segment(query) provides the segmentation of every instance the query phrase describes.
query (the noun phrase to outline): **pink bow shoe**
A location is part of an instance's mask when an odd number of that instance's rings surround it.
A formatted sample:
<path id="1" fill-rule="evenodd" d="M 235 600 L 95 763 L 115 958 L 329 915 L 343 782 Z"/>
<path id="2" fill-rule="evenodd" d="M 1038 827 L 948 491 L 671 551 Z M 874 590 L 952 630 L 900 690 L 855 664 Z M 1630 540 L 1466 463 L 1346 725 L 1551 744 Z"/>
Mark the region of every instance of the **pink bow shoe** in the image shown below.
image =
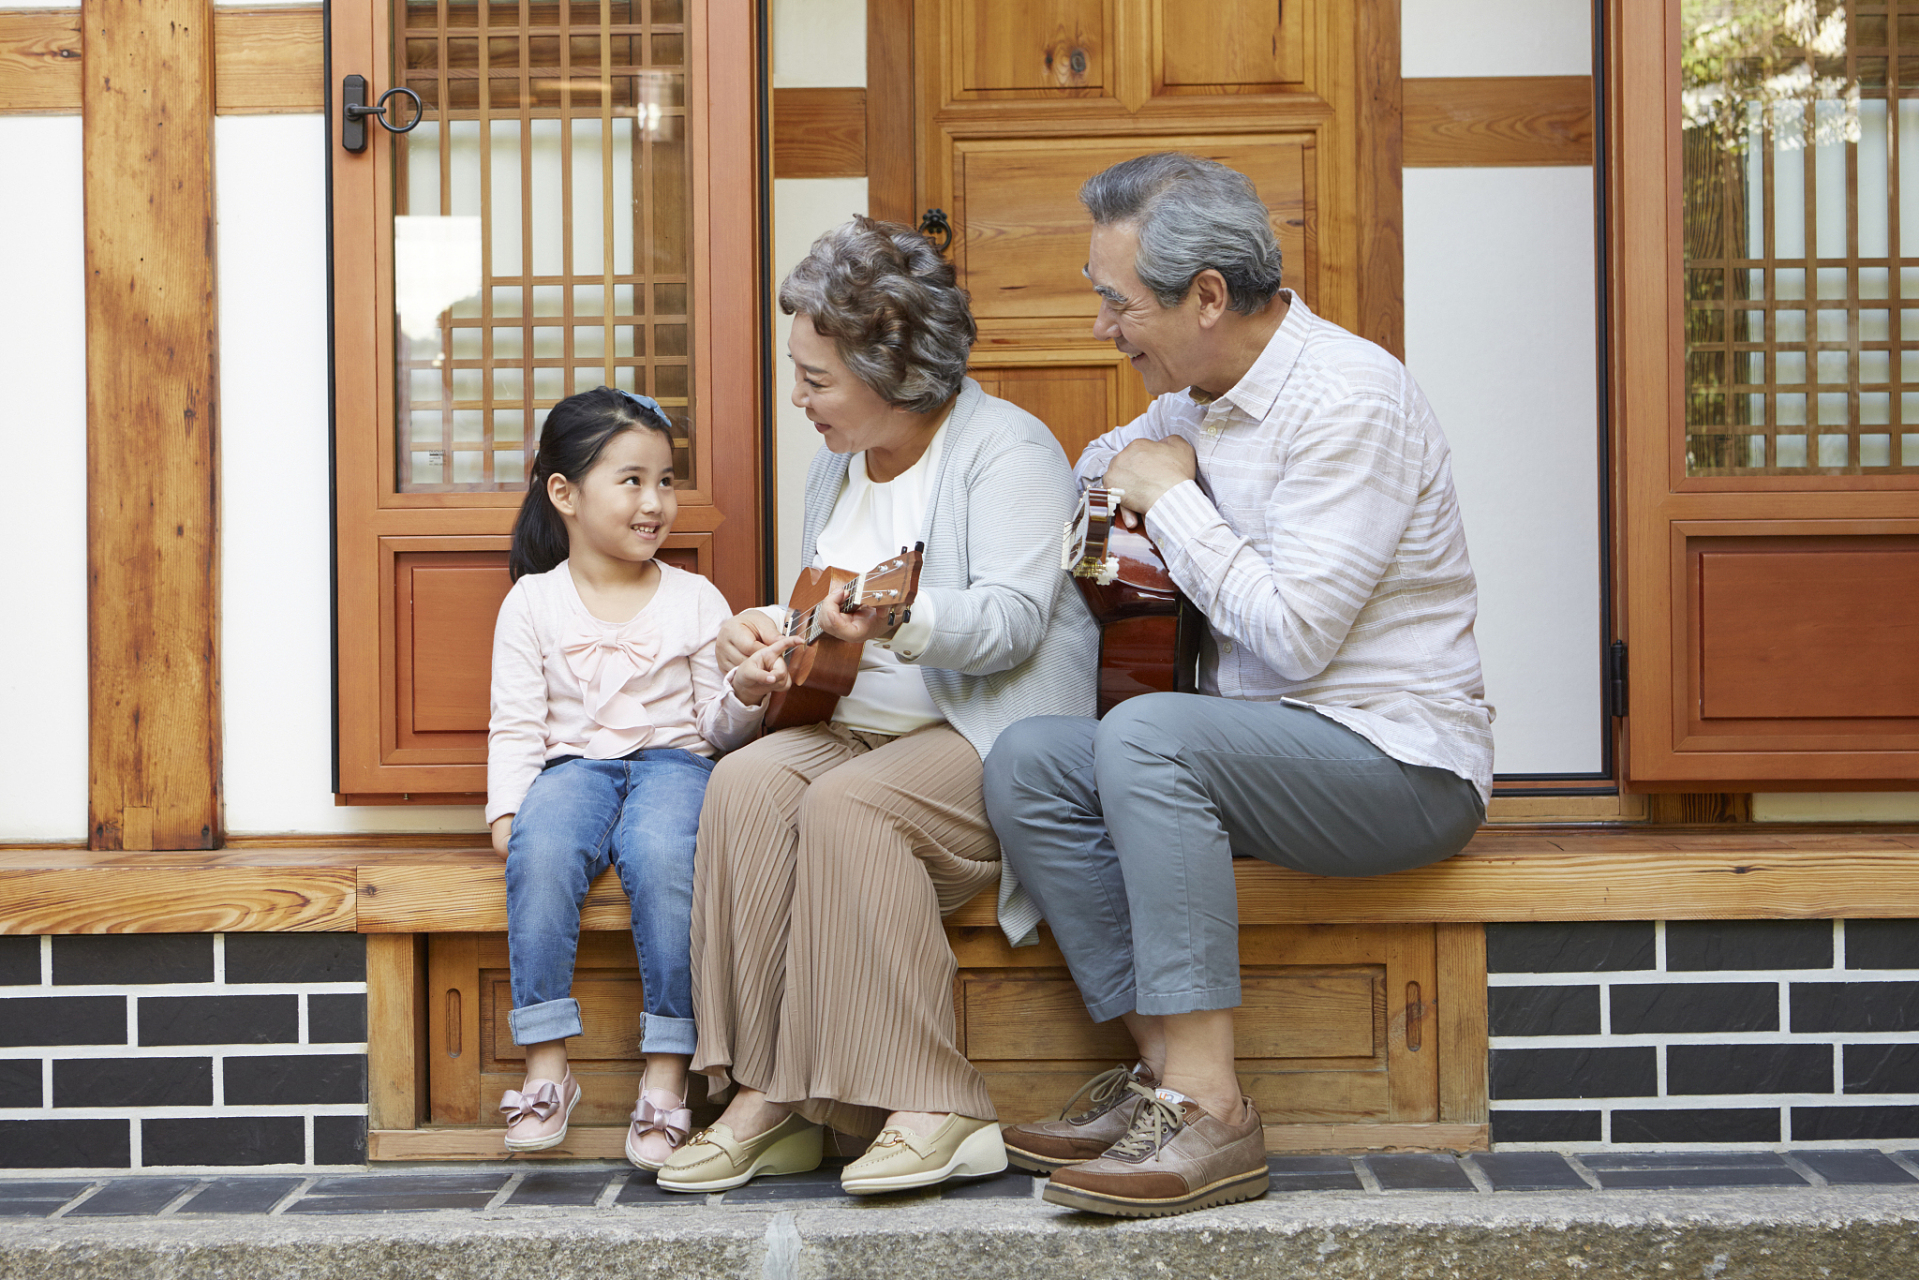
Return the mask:
<path id="1" fill-rule="evenodd" d="M 657 1172 L 686 1140 L 690 1132 L 691 1112 L 684 1104 L 684 1100 L 661 1089 L 643 1089 L 635 1109 L 631 1114 L 629 1130 L 625 1144 L 625 1153 L 630 1162 L 638 1168 Z"/>
<path id="2" fill-rule="evenodd" d="M 507 1117 L 505 1145 L 510 1152 L 538 1151 L 554 1147 L 565 1139 L 570 1113 L 582 1098 L 582 1091 L 569 1071 L 561 1082 L 546 1080 L 527 1080 L 525 1090 L 506 1090 L 498 1110 Z"/>

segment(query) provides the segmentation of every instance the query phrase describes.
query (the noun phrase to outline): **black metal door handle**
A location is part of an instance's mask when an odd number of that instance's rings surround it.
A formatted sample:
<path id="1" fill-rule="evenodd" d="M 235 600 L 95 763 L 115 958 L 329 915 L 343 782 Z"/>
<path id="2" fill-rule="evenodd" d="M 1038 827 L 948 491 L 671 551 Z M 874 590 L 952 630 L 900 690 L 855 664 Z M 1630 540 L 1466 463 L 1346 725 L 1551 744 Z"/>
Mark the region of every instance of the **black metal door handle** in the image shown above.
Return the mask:
<path id="1" fill-rule="evenodd" d="M 415 128 L 423 116 L 423 103 L 418 94 L 409 88 L 395 86 L 382 94 L 376 105 L 367 105 L 368 84 L 365 77 L 355 74 L 346 76 L 342 83 L 342 146 L 351 153 L 364 153 L 368 144 L 366 117 L 375 118 L 389 133 L 404 134 Z M 386 117 L 388 101 L 396 95 L 402 95 L 412 100 L 414 115 L 406 124 L 397 126 Z"/>
<path id="2" fill-rule="evenodd" d="M 950 247 L 953 237 L 953 230 L 944 211 L 938 208 L 929 208 L 923 215 L 917 229 L 930 239 L 936 235 L 940 237 L 936 244 L 937 251 L 944 253 Z"/>

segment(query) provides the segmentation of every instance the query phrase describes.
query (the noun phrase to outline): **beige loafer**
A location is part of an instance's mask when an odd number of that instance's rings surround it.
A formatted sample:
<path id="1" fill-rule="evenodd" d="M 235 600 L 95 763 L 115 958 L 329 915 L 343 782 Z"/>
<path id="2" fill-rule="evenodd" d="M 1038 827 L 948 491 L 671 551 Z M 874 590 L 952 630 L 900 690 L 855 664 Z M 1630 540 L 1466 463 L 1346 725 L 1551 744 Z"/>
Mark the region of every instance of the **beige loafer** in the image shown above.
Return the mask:
<path id="1" fill-rule="evenodd" d="M 844 1169 L 841 1180 L 844 1191 L 861 1195 L 929 1186 L 951 1178 L 993 1175 L 1006 1170 L 1008 1161 L 998 1122 L 951 1114 L 930 1138 L 901 1128 L 886 1128 L 861 1156 Z"/>
<path id="2" fill-rule="evenodd" d="M 696 1193 L 722 1191 L 735 1188 L 762 1174 L 781 1175 L 817 1170 L 823 1159 L 822 1129 L 791 1113 L 779 1124 L 756 1137 L 736 1140 L 729 1125 L 719 1122 L 691 1136 L 660 1168 L 656 1184 L 667 1190 Z"/>

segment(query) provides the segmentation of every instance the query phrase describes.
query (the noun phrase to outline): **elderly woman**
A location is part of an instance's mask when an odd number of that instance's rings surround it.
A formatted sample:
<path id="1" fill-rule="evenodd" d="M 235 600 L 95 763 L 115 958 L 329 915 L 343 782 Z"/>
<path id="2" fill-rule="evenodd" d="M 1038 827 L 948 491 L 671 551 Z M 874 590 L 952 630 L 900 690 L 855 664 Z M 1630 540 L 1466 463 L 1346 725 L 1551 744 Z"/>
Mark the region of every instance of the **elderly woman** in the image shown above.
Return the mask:
<path id="1" fill-rule="evenodd" d="M 976 329 L 952 269 L 916 231 L 860 218 L 821 237 L 779 291 L 792 323 L 793 396 L 823 437 L 809 474 L 801 562 L 861 571 L 922 540 L 925 558 L 917 602 L 893 630 L 876 609 L 822 608 L 824 629 L 865 643 L 858 678 L 829 723 L 780 730 L 724 758 L 712 774 L 699 826 L 692 928 L 695 1070 L 739 1087 L 720 1119 L 679 1149 L 658 1176 L 660 1187 L 693 1193 L 739 1186 L 758 1174 L 807 1172 L 822 1161 L 822 1124 L 876 1140 L 841 1178 L 850 1193 L 894 1190 L 1002 1170 L 1006 1159 L 985 1081 L 957 1049 L 951 991 L 957 968 L 940 917 L 997 882 L 1001 925 L 1016 943 L 1031 938 L 1039 917 L 1003 867 L 982 797 L 982 760 L 1003 728 L 1028 715 L 1093 713 L 1096 657 L 1095 629 L 1059 564 L 1059 535 L 1077 494 L 1063 450 L 1042 423 L 963 376 Z M 771 682 L 783 681 L 777 607 L 738 614 L 720 635 L 721 666 L 758 662 Z"/>

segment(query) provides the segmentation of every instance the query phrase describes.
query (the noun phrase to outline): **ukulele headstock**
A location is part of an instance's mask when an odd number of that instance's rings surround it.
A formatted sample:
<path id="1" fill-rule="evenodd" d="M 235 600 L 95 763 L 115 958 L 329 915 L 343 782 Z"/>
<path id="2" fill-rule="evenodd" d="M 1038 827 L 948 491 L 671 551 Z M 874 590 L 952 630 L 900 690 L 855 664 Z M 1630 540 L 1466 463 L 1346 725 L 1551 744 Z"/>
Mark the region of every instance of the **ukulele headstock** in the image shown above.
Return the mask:
<path id="1" fill-rule="evenodd" d="M 1119 573 L 1119 561 L 1108 549 L 1109 537 L 1124 490 L 1089 486 L 1084 492 L 1072 518 L 1066 523 L 1063 534 L 1062 568 L 1074 577 L 1091 579 L 1102 586 L 1113 582 Z"/>
<path id="2" fill-rule="evenodd" d="M 923 543 L 917 543 L 911 548 L 902 547 L 898 555 L 869 569 L 856 580 L 849 589 L 848 605 L 854 607 L 871 607 L 886 611 L 888 626 L 896 625 L 901 611 L 909 607 L 916 597 L 923 560 Z"/>

